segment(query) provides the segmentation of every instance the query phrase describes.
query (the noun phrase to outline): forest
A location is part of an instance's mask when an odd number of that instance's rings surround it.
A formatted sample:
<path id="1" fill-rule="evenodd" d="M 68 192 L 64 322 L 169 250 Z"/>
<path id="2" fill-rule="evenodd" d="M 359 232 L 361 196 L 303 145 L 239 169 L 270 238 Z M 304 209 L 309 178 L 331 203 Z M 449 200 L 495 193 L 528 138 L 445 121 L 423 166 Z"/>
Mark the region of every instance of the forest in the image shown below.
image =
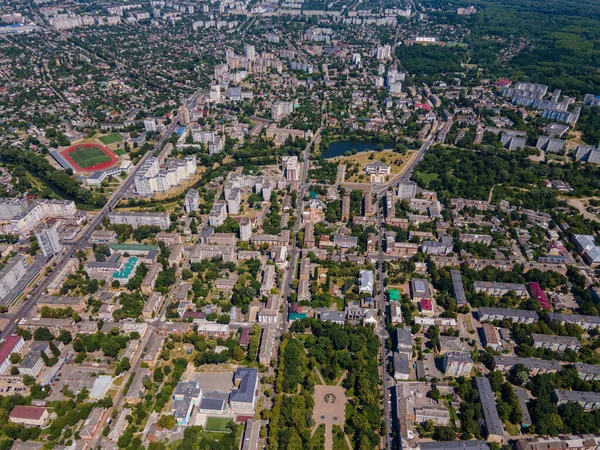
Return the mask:
<path id="1" fill-rule="evenodd" d="M 557 191 L 546 188 L 544 180 L 561 180 L 571 184 L 574 190 L 573 196 L 580 197 L 598 195 L 600 188 L 599 168 L 575 164 L 560 165 L 556 164 L 540 164 L 529 160 L 527 152 L 487 151 L 472 151 L 453 148 L 445 148 L 437 144 L 429 150 L 415 170 L 414 179 L 420 187 L 438 192 L 439 197 L 487 200 L 493 187 L 493 201 L 504 199 L 515 205 L 536 210 L 551 210 L 558 206 Z"/>

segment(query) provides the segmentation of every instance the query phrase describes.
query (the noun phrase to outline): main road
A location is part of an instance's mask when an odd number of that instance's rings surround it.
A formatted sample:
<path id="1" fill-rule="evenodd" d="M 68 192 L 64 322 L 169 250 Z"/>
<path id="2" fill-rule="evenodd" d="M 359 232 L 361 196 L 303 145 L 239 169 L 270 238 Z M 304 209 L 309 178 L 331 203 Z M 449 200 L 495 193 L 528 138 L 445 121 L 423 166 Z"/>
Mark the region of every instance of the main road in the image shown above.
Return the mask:
<path id="1" fill-rule="evenodd" d="M 173 122 L 164 128 L 158 140 L 155 144 L 152 150 L 147 152 L 141 159 L 139 163 L 122 184 L 116 189 L 99 213 L 94 215 L 87 225 L 79 240 L 69 244 L 57 258 L 53 261 L 57 267 L 62 267 L 67 261 L 73 253 L 89 246 L 88 240 L 95 229 L 121 200 L 133 185 L 135 177 L 141 166 L 154 152 L 159 151 L 164 143 L 175 131 L 179 124 L 177 120 L 173 120 Z M 18 311 L 10 316 L 10 322 L 0 333 L 0 340 L 13 333 L 20 321 L 29 314 L 32 308 L 56 275 L 55 271 L 51 273 L 43 279 L 21 305 Z M 200 92 L 196 92 L 186 103 L 186 105 L 194 105 Z"/>
<path id="2" fill-rule="evenodd" d="M 289 305 L 286 299 L 290 296 L 292 282 L 296 273 L 299 251 L 297 244 L 297 235 L 302 226 L 302 216 L 304 204 L 304 196 L 310 184 L 306 182 L 309 166 L 310 152 L 314 144 L 317 142 L 324 127 L 321 126 L 307 145 L 303 154 L 303 160 L 301 173 L 299 179 L 296 216 L 296 220 L 290 253 L 289 269 L 285 274 L 282 285 L 283 311 L 280 326 L 280 334 L 287 332 L 287 321 Z"/>

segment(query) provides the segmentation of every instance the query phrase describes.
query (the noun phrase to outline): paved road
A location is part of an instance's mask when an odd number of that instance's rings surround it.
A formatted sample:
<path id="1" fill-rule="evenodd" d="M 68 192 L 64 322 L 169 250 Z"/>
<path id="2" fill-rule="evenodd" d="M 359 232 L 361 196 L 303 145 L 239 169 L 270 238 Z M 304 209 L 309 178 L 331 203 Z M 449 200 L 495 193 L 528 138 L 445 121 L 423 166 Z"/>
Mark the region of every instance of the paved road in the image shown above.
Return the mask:
<path id="1" fill-rule="evenodd" d="M 129 175 L 123 184 L 118 188 L 114 192 L 107 203 L 98 214 L 92 217 L 82 234 L 79 240 L 69 244 L 69 247 L 55 260 L 57 268 L 63 266 L 73 253 L 86 247 L 89 245 L 88 240 L 94 230 L 121 200 L 133 185 L 135 176 L 143 162 L 153 154 L 153 152 L 161 149 L 164 142 L 178 128 L 178 121 L 173 121 L 170 125 L 165 128 L 161 136 L 152 150 L 146 153 L 135 168 Z M 19 311 L 14 314 L 13 318 L 9 324 L 0 334 L 0 340 L 13 333 L 19 321 L 28 315 L 32 308 L 56 275 L 56 270 L 42 280 L 32 292 L 29 298 L 24 301 Z M 194 103 L 199 93 L 195 93 L 191 98 L 189 103 Z"/>
<path id="2" fill-rule="evenodd" d="M 391 440 L 390 435 L 392 431 L 392 417 L 391 403 L 387 403 L 392 400 L 392 390 L 395 384 L 394 380 L 389 374 L 387 370 L 388 357 L 385 342 L 389 335 L 385 326 L 386 308 L 384 290 L 384 279 L 385 275 L 384 266 L 383 240 L 384 234 L 382 231 L 382 218 L 383 212 L 381 206 L 381 197 L 377 197 L 376 207 L 377 228 L 379 231 L 379 249 L 377 255 L 377 260 L 379 264 L 378 273 L 378 293 L 376 297 L 381 315 L 379 327 L 379 334 L 381 350 L 380 359 L 381 357 L 381 371 L 383 379 L 382 389 L 384 410 L 383 417 L 385 428 L 385 448 L 391 448 Z"/>
<path id="3" fill-rule="evenodd" d="M 299 179 L 296 218 L 296 223 L 294 229 L 294 236 L 290 253 L 290 264 L 289 269 L 285 274 L 283 285 L 282 295 L 284 304 L 283 307 L 283 313 L 279 330 L 280 334 L 286 333 L 288 326 L 287 320 L 289 305 L 287 301 L 291 291 L 291 285 L 297 270 L 298 257 L 300 250 L 297 245 L 297 235 L 303 225 L 302 220 L 302 216 L 304 204 L 303 198 L 310 185 L 306 182 L 309 166 L 310 152 L 314 144 L 320 137 L 323 127 L 320 127 L 304 150 L 303 158 L 302 169 Z"/>
<path id="4" fill-rule="evenodd" d="M 435 134 L 438 129 L 438 123 L 435 122 L 428 136 L 424 141 L 418 152 L 409 165 L 402 171 L 397 174 L 388 181 L 384 183 L 355 183 L 345 182 L 341 183 L 342 187 L 357 190 L 372 190 L 375 194 L 380 194 L 386 191 L 391 187 L 402 181 L 408 180 L 411 178 L 415 168 L 419 163 L 430 146 L 433 142 Z"/>

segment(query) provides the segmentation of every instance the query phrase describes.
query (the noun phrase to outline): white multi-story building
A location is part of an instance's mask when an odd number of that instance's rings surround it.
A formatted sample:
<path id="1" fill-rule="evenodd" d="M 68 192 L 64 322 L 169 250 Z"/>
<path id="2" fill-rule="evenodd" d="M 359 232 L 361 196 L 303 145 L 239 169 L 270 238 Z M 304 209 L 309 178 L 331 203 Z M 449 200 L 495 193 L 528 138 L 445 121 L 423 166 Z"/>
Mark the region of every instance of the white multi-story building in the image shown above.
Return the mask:
<path id="1" fill-rule="evenodd" d="M 278 121 L 292 113 L 294 108 L 294 101 L 284 101 L 278 100 L 273 103 L 271 107 L 271 116 L 273 120 Z"/>
<path id="2" fill-rule="evenodd" d="M 448 376 L 452 376 L 456 377 L 469 375 L 472 371 L 474 362 L 469 353 L 465 352 L 447 352 L 444 356 L 443 365 L 444 373 Z"/>
<path id="3" fill-rule="evenodd" d="M 45 219 L 60 217 L 72 217 L 77 211 L 74 201 L 48 200 L 35 200 L 24 212 L 14 216 L 11 220 L 11 225 L 14 232 L 19 233 L 28 233 L 31 231 Z"/>
<path id="4" fill-rule="evenodd" d="M 12 289 L 16 287 L 20 280 L 24 277 L 28 270 L 28 267 L 24 256 L 18 255 L 10 259 L 6 265 L 0 271 L 0 303 L 5 304 L 12 299 L 7 298 L 12 290 Z"/>
<path id="5" fill-rule="evenodd" d="M 35 234 L 38 244 L 43 255 L 47 257 L 51 257 L 61 252 L 63 248 L 62 244 L 60 242 L 60 237 L 58 231 L 57 226 L 53 226 L 51 227 L 44 227 L 35 232 Z"/>
<path id="6" fill-rule="evenodd" d="M 157 127 L 156 122 L 154 118 L 146 118 L 145 120 L 144 118 L 144 123 L 145 131 L 148 132 L 155 132 L 157 131 Z"/>
<path id="7" fill-rule="evenodd" d="M 130 225 L 134 228 L 141 226 L 157 226 L 163 229 L 168 229 L 170 225 L 170 219 L 168 214 L 164 213 L 136 212 L 114 212 L 108 215 L 111 224 L 125 224 Z"/>
<path id="8" fill-rule="evenodd" d="M 27 210 L 28 204 L 25 199 L 20 199 L 9 198 L 0 200 L 0 219 L 4 220 L 8 220 L 18 215 L 23 213 Z"/>
<path id="9" fill-rule="evenodd" d="M 256 51 L 255 46 L 247 44 L 245 44 L 244 47 L 244 54 L 245 58 L 249 61 L 254 61 L 256 58 Z"/>
<path id="10" fill-rule="evenodd" d="M 199 192 L 195 189 L 190 189 L 187 193 L 185 198 L 184 207 L 185 211 L 189 213 L 190 212 L 195 211 L 199 209 L 200 201 L 200 197 Z"/>
<path id="11" fill-rule="evenodd" d="M 298 181 L 299 177 L 298 168 L 298 156 L 282 156 L 282 164 L 285 174 L 287 181 Z"/>
<path id="12" fill-rule="evenodd" d="M 214 102 L 218 102 L 221 98 L 221 87 L 219 83 L 211 85 L 209 97 Z"/>
<path id="13" fill-rule="evenodd" d="M 241 191 L 237 188 L 233 188 L 229 194 L 226 198 L 228 210 L 229 214 L 238 214 L 241 202 Z"/>
<path id="14" fill-rule="evenodd" d="M 252 236 L 252 224 L 249 218 L 243 218 L 240 222 L 240 240 L 243 241 L 249 241 L 251 236 Z"/>
<path id="15" fill-rule="evenodd" d="M 138 173 L 135 177 L 135 184 L 136 192 L 141 195 L 151 195 L 157 192 L 165 192 L 175 186 L 180 184 L 191 176 L 196 172 L 197 166 L 196 158 L 192 155 L 182 159 L 170 159 L 165 162 L 164 167 L 161 167 L 157 158 L 153 157 L 149 158 L 140 168 Z"/>
<path id="16" fill-rule="evenodd" d="M 391 53 L 392 47 L 388 44 L 385 45 L 377 47 L 376 58 L 378 60 L 384 60 L 391 59 Z"/>
<path id="17" fill-rule="evenodd" d="M 214 202 L 213 206 L 209 215 L 209 222 L 210 226 L 215 227 L 222 225 L 225 221 L 227 217 L 227 202 L 219 200 Z"/>
<path id="18" fill-rule="evenodd" d="M 185 105 L 181 105 L 179 109 L 178 117 L 181 125 L 184 126 L 188 125 L 191 121 L 191 115 L 189 110 Z"/>

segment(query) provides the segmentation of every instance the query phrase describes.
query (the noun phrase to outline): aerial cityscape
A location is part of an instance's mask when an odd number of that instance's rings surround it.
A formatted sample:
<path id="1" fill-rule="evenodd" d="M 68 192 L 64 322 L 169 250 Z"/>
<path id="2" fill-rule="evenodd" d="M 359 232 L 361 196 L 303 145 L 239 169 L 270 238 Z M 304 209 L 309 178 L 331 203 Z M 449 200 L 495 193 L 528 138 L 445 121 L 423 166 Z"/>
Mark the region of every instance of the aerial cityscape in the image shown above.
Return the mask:
<path id="1" fill-rule="evenodd" d="M 0 9 L 0 450 L 58 449 L 237 450 L 591 450 L 600 448 L 600 53 L 600 3 L 592 0 L 141 0 L 3 0 Z"/>

